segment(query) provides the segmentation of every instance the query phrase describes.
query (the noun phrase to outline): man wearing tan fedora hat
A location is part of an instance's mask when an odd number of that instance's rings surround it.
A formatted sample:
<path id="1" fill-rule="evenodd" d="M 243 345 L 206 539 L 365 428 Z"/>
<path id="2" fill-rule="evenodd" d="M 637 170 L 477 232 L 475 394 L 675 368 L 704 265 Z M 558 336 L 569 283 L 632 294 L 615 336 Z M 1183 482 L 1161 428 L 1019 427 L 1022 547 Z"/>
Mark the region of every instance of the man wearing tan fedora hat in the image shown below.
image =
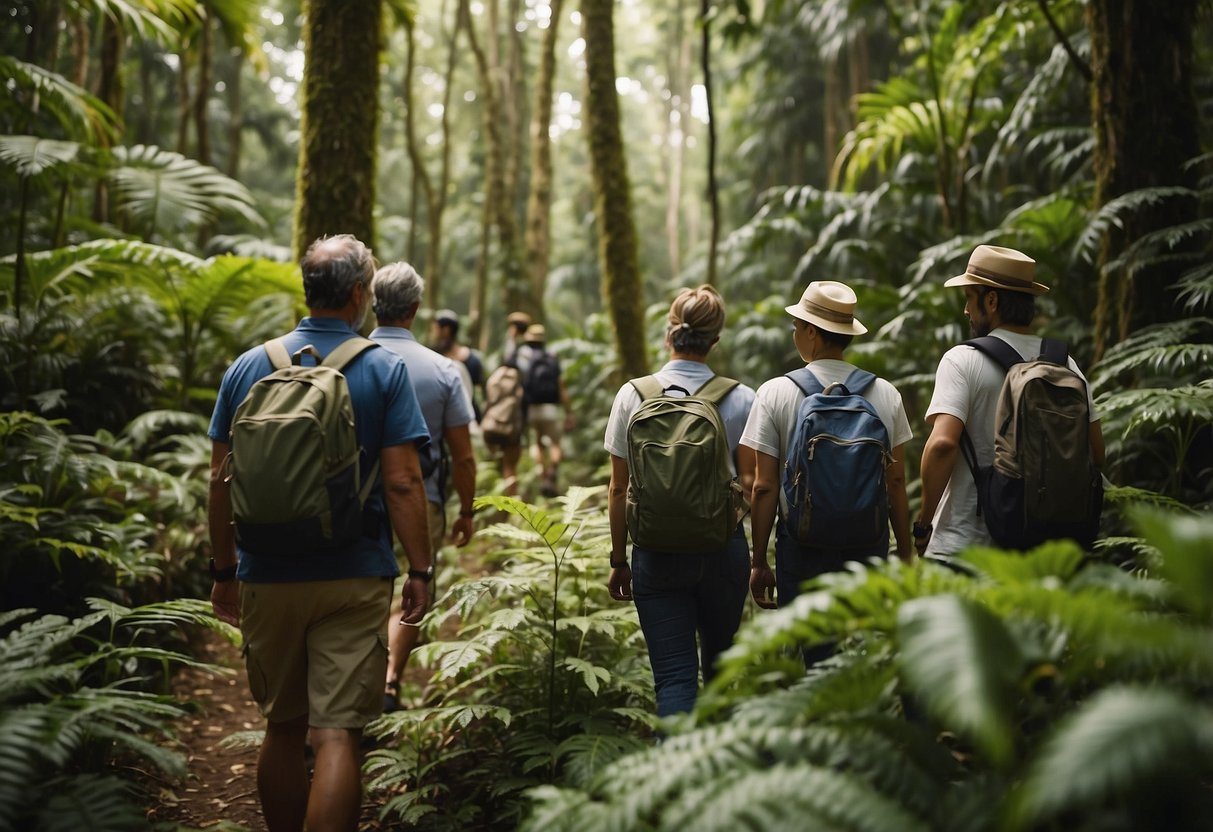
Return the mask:
<path id="1" fill-rule="evenodd" d="M 801 584 L 813 576 L 843 568 L 846 556 L 807 549 L 792 540 L 782 522 L 776 526 L 777 514 L 786 520 L 789 507 L 780 484 L 782 472 L 805 393 L 792 376 L 782 376 L 766 381 L 759 389 L 740 443 L 757 451 L 757 466 L 751 506 L 753 545 L 750 594 L 761 607 L 785 606 L 799 593 Z M 809 284 L 798 303 L 785 308 L 792 319 L 792 341 L 800 357 L 822 388 L 845 381 L 856 368 L 842 357 L 854 337 L 868 331 L 855 316 L 856 292 L 838 281 L 816 281 Z M 886 430 L 893 459 L 885 475 L 890 516 L 899 556 L 908 560 L 911 556 L 908 505 L 905 488 L 904 445 L 912 436 L 900 393 L 888 382 L 875 377 L 863 390 L 853 390 L 869 402 Z M 776 533 L 774 574 L 767 559 L 768 543 L 773 527 Z M 878 554 L 888 554 L 887 528 L 882 549 Z"/>
<path id="2" fill-rule="evenodd" d="M 948 350 L 939 363 L 933 395 L 926 417 L 932 429 L 924 448 L 921 465 L 922 505 L 912 530 L 918 554 L 934 557 L 950 556 L 972 545 L 992 545 L 993 540 L 979 511 L 975 478 L 960 449 L 965 435 L 971 440 L 978 466 L 989 467 L 994 457 L 995 411 L 1006 373 L 1002 366 L 972 346 L 962 344 Z M 1035 260 L 1016 250 L 992 245 L 980 245 L 972 252 L 965 272 L 946 281 L 945 286 L 963 288 L 965 299 L 964 311 L 974 337 L 992 336 L 1009 344 L 1024 360 L 1033 360 L 1042 352 L 1042 338 L 1029 330 L 1036 312 L 1035 298 L 1049 291 L 1048 287 L 1035 281 Z M 1104 445 L 1101 430 L 1088 389 L 1090 453 L 1097 466 L 1103 463 Z M 1083 377 L 1072 357 L 1065 361 L 1073 372 Z"/>

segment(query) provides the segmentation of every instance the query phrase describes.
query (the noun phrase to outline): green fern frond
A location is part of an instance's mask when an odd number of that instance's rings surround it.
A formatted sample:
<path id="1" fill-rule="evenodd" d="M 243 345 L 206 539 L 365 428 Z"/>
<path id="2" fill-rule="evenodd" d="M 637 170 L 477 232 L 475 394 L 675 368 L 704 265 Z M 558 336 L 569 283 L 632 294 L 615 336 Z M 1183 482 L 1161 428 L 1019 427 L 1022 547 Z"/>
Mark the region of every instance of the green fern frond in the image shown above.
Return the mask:
<path id="1" fill-rule="evenodd" d="M 42 138 L 37 136 L 8 136 L 0 136 L 0 161 L 12 168 L 19 177 L 36 177 L 48 170 L 53 170 L 59 166 L 70 167 L 76 160 L 80 152 L 80 145 L 76 143 Z"/>
<path id="2" fill-rule="evenodd" d="M 1150 506 L 1179 513 L 1192 513 L 1193 509 L 1189 506 L 1171 497 L 1152 490 L 1130 486 L 1106 486 L 1104 494 L 1105 507 L 1110 506 L 1123 513 L 1133 506 Z"/>
<path id="3" fill-rule="evenodd" d="M 1086 228 L 1075 242 L 1072 258 L 1075 262 L 1094 264 L 1100 242 L 1112 228 L 1122 227 L 1128 217 L 1145 208 L 1154 208 L 1171 200 L 1192 198 L 1195 194 L 1191 189 L 1180 187 L 1153 187 L 1136 190 L 1110 200 L 1097 211 Z"/>
<path id="4" fill-rule="evenodd" d="M 903 604 L 898 612 L 901 672 L 907 686 L 939 720 L 972 738 L 996 765 L 1009 762 L 1014 750 L 1012 703 L 1023 659 L 1019 646 L 999 618 L 975 602 L 953 596 L 914 599 Z"/>
<path id="5" fill-rule="evenodd" d="M 1124 437 L 1134 435 L 1149 436 L 1164 430 L 1170 430 L 1176 423 L 1200 425 L 1213 422 L 1213 380 L 1207 380 L 1200 383 L 1167 388 L 1134 389 L 1104 393 L 1097 399 L 1097 405 L 1108 417 L 1127 416 L 1128 420 L 1123 432 Z"/>
<path id="6" fill-rule="evenodd" d="M 1074 576 L 1083 563 L 1085 555 L 1081 548 L 1071 541 L 1051 541 L 1025 553 L 1004 551 L 999 549 L 976 547 L 961 552 L 960 559 L 975 566 L 982 574 L 1001 583 L 1032 583 L 1052 578 L 1064 581 Z"/>
<path id="7" fill-rule="evenodd" d="M 1170 798 L 1159 805 L 1180 803 L 1184 799 L 1208 806 L 1206 779 L 1213 770 L 1213 713 L 1201 704 L 1170 690 L 1116 687 L 1101 692 L 1056 730 L 1033 762 L 1011 814 L 1013 828 L 1033 828 L 1064 813 L 1083 813 L 1110 799 L 1120 806 L 1142 801 L 1160 790 Z"/>
<path id="8" fill-rule="evenodd" d="M 661 812 L 658 828 L 672 830 L 695 829 L 709 832 L 744 829 L 754 832 L 813 829 L 864 832 L 884 832 L 894 829 L 910 832 L 928 832 L 928 825 L 870 787 L 860 779 L 846 773 L 804 764 L 777 765 L 762 772 L 748 772 L 708 787 L 691 790 Z"/>
<path id="9" fill-rule="evenodd" d="M 530 505 L 516 498 L 494 495 L 476 497 L 474 504 L 476 509 L 491 508 L 506 512 L 520 518 L 549 548 L 555 550 L 570 527 L 568 523 L 562 522 L 544 509 Z"/>
<path id="10" fill-rule="evenodd" d="M 125 832 L 146 827 L 147 821 L 144 811 L 136 801 L 136 796 L 130 784 L 117 777 L 94 774 L 57 778 L 43 785 L 41 792 L 46 798 L 44 804 L 37 806 L 32 827 L 47 832 L 77 832 L 84 829 L 112 832 Z"/>
<path id="11" fill-rule="evenodd" d="M 588 787 L 595 778 L 610 770 L 613 765 L 626 755 L 644 748 L 644 742 L 637 737 L 624 733 L 591 732 L 567 737 L 555 749 L 556 756 L 561 763 L 563 780 L 572 785 L 583 788 Z"/>
<path id="12" fill-rule="evenodd" d="M 52 115 L 70 135 L 95 143 L 111 142 L 118 134 L 119 120 L 111 108 L 99 99 L 60 75 L 34 64 L 24 62 L 10 56 L 0 55 L 0 90 L 7 106 L 27 107 L 27 103 L 21 101 L 18 95 L 28 92 L 37 96 L 41 108 Z"/>
<path id="13" fill-rule="evenodd" d="M 1134 512 L 1134 520 L 1143 535 L 1164 553 L 1161 562 L 1161 574 L 1167 579 L 1187 609 L 1209 624 L 1213 613 L 1213 520 L 1207 515 L 1178 515 L 1152 510 L 1140 509 Z"/>

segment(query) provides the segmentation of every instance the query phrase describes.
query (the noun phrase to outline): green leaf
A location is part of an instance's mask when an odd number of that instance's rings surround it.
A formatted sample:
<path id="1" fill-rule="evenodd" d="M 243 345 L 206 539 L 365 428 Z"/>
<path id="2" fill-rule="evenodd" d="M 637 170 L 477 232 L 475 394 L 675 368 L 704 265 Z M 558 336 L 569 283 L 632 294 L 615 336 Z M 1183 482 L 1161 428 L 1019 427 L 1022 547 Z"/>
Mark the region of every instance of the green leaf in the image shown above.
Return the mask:
<path id="1" fill-rule="evenodd" d="M 1207 622 L 1213 614 L 1213 518 L 1208 515 L 1186 516 L 1142 508 L 1133 512 L 1133 517 L 1142 534 L 1162 552 L 1161 570 L 1187 608 Z"/>
<path id="2" fill-rule="evenodd" d="M 598 695 L 600 681 L 604 683 L 610 681 L 610 672 L 605 668 L 593 664 L 585 660 L 575 657 L 566 657 L 563 663 L 565 667 L 580 674 L 586 685 L 593 694 Z"/>
<path id="3" fill-rule="evenodd" d="M 1000 619 L 975 602 L 954 596 L 937 596 L 909 601 L 901 606 L 898 617 L 901 671 L 908 688 L 927 710 L 949 728 L 972 739 L 996 764 L 1006 764 L 1013 754 L 1012 708 L 1015 685 L 1023 662 L 1021 651 Z"/>

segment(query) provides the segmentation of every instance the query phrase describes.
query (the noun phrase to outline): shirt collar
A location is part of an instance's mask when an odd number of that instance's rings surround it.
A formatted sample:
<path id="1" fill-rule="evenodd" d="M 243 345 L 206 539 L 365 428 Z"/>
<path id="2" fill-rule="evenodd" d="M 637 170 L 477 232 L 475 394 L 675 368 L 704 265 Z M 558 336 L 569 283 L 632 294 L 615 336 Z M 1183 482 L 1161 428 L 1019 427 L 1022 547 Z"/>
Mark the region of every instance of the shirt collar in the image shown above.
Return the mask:
<path id="1" fill-rule="evenodd" d="M 693 375 L 712 372 L 706 363 L 687 359 L 670 359 L 662 368 L 663 371 L 670 371 L 686 375 Z"/>
<path id="2" fill-rule="evenodd" d="M 417 342 L 416 336 L 410 329 L 402 327 L 378 326 L 370 333 L 369 338 L 376 341 L 383 340 L 400 340 L 404 341 Z"/>
<path id="3" fill-rule="evenodd" d="M 306 316 L 300 320 L 297 330 L 304 331 L 347 332 L 354 335 L 359 334 L 343 320 L 332 317 Z"/>

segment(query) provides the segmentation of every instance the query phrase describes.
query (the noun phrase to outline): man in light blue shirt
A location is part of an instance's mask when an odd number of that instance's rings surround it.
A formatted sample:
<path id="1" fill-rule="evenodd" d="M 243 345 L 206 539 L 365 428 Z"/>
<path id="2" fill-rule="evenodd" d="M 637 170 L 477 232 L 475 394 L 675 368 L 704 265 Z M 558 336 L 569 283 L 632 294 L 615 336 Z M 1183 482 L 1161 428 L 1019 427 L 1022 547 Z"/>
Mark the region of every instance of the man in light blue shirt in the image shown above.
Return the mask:
<path id="1" fill-rule="evenodd" d="M 442 445 L 449 451 L 451 462 L 449 472 L 460 501 L 460 513 L 452 528 L 452 535 L 457 545 L 466 546 L 474 532 L 472 517 L 476 469 L 469 428 L 473 418 L 473 411 L 455 362 L 419 343 L 411 330 L 424 292 L 424 280 L 409 263 L 388 264 L 377 271 L 372 282 L 373 308 L 379 325 L 369 337 L 403 358 L 435 450 L 432 464 L 425 480 L 431 546 L 436 564 L 446 528 L 445 506 L 448 468 L 444 463 Z M 390 651 L 385 686 L 385 711 L 398 708 L 399 678 L 418 639 L 418 628 L 393 622 L 390 633 Z"/>

